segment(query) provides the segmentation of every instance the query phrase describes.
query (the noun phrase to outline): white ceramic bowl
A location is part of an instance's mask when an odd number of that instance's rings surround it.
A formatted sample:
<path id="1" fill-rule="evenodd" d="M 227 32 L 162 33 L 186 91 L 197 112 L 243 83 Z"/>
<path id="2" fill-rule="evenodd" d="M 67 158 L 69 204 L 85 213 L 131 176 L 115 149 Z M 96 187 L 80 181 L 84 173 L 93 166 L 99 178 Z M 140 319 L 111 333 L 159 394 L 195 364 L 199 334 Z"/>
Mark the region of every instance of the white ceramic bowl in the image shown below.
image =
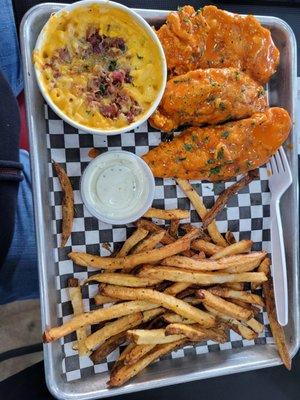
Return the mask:
<path id="1" fill-rule="evenodd" d="M 116 128 L 108 130 L 102 130 L 99 128 L 94 128 L 86 126 L 75 121 L 69 117 L 54 103 L 42 84 L 41 74 L 38 68 L 36 66 L 35 68 L 38 85 L 42 94 L 49 106 L 53 109 L 56 114 L 70 125 L 80 130 L 88 133 L 97 134 L 114 135 L 130 131 L 140 125 L 151 116 L 158 106 L 163 95 L 165 89 L 167 78 L 167 65 L 165 55 L 161 44 L 157 36 L 149 24 L 140 16 L 136 12 L 121 4 L 107 0 L 82 0 L 66 6 L 61 10 L 56 13 L 56 15 L 66 11 L 70 11 L 83 6 L 87 6 L 95 4 L 98 4 L 106 8 L 112 8 L 121 10 L 126 13 L 132 18 L 141 26 L 142 26 L 148 35 L 158 48 L 162 63 L 162 83 L 155 100 L 152 105 L 145 114 L 142 115 L 141 118 L 126 126 L 120 128 Z M 41 48 L 44 42 L 47 22 L 39 34 L 35 47 L 35 51 Z"/>
<path id="2" fill-rule="evenodd" d="M 81 196 L 86 207 L 93 216 L 102 221 L 114 225 L 121 225 L 133 222 L 141 218 L 151 206 L 153 201 L 155 189 L 155 183 L 153 175 L 148 165 L 139 157 L 133 153 L 120 150 L 111 150 L 100 155 L 90 162 L 84 171 L 81 180 L 80 186 Z"/>

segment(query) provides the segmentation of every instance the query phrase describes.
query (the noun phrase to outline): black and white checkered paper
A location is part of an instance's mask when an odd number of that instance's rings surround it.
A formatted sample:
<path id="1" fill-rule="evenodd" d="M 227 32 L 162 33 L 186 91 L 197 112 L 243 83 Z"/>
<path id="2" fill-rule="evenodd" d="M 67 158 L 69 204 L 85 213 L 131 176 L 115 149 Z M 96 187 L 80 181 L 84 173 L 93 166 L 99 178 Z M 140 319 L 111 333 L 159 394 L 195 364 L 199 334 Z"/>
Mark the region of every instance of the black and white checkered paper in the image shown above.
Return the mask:
<path id="1" fill-rule="evenodd" d="M 91 160 L 87 153 L 94 147 L 101 151 L 116 150 L 127 150 L 140 156 L 163 141 L 165 136 L 145 123 L 131 132 L 116 136 L 92 135 L 81 132 L 65 123 L 49 108 L 45 105 L 45 116 L 47 123 L 47 136 L 50 195 L 52 214 L 52 228 L 55 246 L 54 251 L 56 270 L 57 304 L 58 324 L 68 321 L 72 316 L 72 309 L 68 294 L 67 284 L 68 278 L 73 277 L 83 281 L 95 271 L 72 264 L 67 255 L 71 251 L 80 251 L 107 256 L 111 253 L 101 245 L 109 243 L 112 251 L 120 246 L 133 231 L 133 226 L 112 226 L 93 218 L 83 204 L 80 192 L 80 178 L 85 168 Z M 260 168 L 260 179 L 253 182 L 230 199 L 226 208 L 216 217 L 220 232 L 232 231 L 237 240 L 250 239 L 254 242 L 253 249 L 270 251 L 270 231 L 269 210 L 270 196 L 266 168 Z M 61 339 L 63 356 L 62 361 L 62 370 L 68 382 L 109 370 L 119 354 L 119 349 L 110 354 L 104 362 L 94 365 L 88 357 L 79 357 L 73 346 L 76 338 L 74 333 Z M 264 331 L 256 340 L 246 340 L 231 330 L 229 342 L 220 345 L 208 340 L 196 346 L 188 346 L 174 352 L 165 358 L 176 358 L 200 355 L 204 353 L 269 343 L 274 343 L 269 329 L 267 316 L 264 311 L 257 318 L 266 325 Z M 72 234 L 65 248 L 59 248 L 62 220 L 62 194 L 60 184 L 51 164 L 51 160 L 58 162 L 65 168 L 74 189 L 75 215 Z M 163 208 L 179 208 L 191 210 L 191 222 L 199 225 L 199 217 L 184 194 L 172 179 L 156 179 L 154 207 Z M 235 181 L 214 184 L 205 182 L 193 181 L 193 186 L 202 197 L 206 206 L 210 208 L 220 193 Z M 83 290 L 85 312 L 94 309 L 93 298 L 97 291 L 97 285 L 88 285 Z"/>

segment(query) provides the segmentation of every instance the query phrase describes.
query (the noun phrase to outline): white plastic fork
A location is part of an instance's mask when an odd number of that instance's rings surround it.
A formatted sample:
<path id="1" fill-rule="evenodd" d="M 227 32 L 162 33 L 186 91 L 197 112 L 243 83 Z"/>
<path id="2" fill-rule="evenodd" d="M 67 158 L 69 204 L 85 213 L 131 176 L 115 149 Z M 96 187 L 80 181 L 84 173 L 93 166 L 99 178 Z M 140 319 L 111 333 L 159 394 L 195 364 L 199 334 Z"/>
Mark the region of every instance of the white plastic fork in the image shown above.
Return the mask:
<path id="1" fill-rule="evenodd" d="M 280 325 L 285 326 L 288 322 L 288 300 L 287 277 L 284 241 L 281 218 L 280 207 L 280 199 L 292 183 L 292 175 L 286 155 L 283 148 L 281 147 L 271 159 L 267 166 L 270 169 L 269 184 L 271 195 L 270 213 L 271 223 L 271 244 L 272 266 L 272 270 L 277 318 Z"/>

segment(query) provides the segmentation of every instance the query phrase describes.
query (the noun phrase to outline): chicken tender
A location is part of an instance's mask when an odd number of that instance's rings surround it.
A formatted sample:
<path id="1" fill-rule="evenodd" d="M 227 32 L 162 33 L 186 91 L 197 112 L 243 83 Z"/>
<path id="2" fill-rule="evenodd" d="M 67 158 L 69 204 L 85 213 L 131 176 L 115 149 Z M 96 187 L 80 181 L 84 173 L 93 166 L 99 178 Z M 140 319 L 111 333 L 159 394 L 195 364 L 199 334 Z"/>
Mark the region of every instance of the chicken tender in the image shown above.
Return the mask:
<path id="1" fill-rule="evenodd" d="M 171 75 L 180 75 L 196 69 L 235 67 L 244 71 L 255 80 L 263 84 L 267 82 L 274 73 L 279 63 L 279 51 L 274 44 L 269 30 L 265 28 L 251 15 L 244 17 L 221 10 L 214 6 L 206 6 L 200 11 L 195 12 L 194 7 L 186 6 L 179 11 L 170 13 L 165 24 L 156 32 L 163 46 L 166 56 L 168 67 Z"/>
<path id="2" fill-rule="evenodd" d="M 292 125 L 290 117 L 287 111 L 281 108 L 273 107 L 262 113 L 255 113 L 249 118 L 216 126 L 212 126 L 203 128 L 193 127 L 184 131 L 171 142 L 163 143 L 143 156 L 144 161 L 149 165 L 155 177 L 193 179 L 199 179 L 211 181 L 227 180 L 232 177 L 256 168 L 264 164 L 284 142 L 288 136 Z"/>
<path id="3" fill-rule="evenodd" d="M 248 75 L 234 68 L 220 68 L 218 69 L 195 70 L 174 78 L 168 81 L 164 95 L 158 108 L 149 121 L 152 126 L 163 131 L 171 131 L 181 125 L 186 124 L 197 126 L 204 124 L 217 124 L 229 120 L 235 120 L 245 118 L 250 116 L 256 112 L 263 112 L 267 107 L 267 101 L 263 87 L 250 78 Z"/>

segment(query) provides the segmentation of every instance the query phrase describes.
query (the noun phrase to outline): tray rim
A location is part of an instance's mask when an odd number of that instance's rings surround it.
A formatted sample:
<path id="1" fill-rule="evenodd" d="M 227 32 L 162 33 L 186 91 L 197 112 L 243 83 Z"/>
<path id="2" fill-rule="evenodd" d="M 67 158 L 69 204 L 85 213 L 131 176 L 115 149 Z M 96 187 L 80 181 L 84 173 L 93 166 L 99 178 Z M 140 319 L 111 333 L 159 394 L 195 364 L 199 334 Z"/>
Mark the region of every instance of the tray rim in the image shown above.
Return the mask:
<path id="1" fill-rule="evenodd" d="M 48 7 L 59 9 L 67 5 L 63 3 L 53 3 L 49 2 L 36 5 L 26 12 L 22 19 L 20 27 L 21 49 L 23 63 L 24 85 L 25 91 L 26 111 L 30 145 L 30 153 L 33 188 L 34 209 L 38 255 L 41 306 L 42 326 L 45 327 L 46 323 L 47 306 L 49 301 L 46 272 L 46 255 L 44 251 L 46 238 L 40 223 L 43 219 L 43 208 L 41 192 L 41 177 L 39 167 L 37 154 L 38 150 L 34 144 L 34 121 L 30 98 L 28 93 L 29 79 L 27 73 L 28 61 L 31 65 L 31 57 L 29 61 L 25 53 L 25 37 L 24 32 L 29 19 L 42 10 Z M 153 382 L 140 382 L 132 384 L 113 390 L 103 389 L 88 393 L 83 394 L 69 393 L 62 392 L 55 379 L 53 372 L 55 368 L 51 352 L 52 345 L 44 345 L 44 359 L 46 383 L 49 391 L 57 398 L 72 399 L 79 399 L 102 398 L 154 388 Z M 278 357 L 274 357 L 252 363 L 241 368 L 237 365 L 217 372 L 212 375 L 205 371 L 199 371 L 171 378 L 165 378 L 164 381 L 156 382 L 155 388 L 166 386 L 234 373 L 269 367 L 282 364 Z M 293 113 L 293 119 L 296 120 L 296 70 L 297 52 L 294 51 L 296 48 L 296 39 L 293 31 L 289 25 L 283 20 L 276 17 L 255 15 L 256 18 L 271 22 L 275 22 L 283 28 L 291 38 L 293 54 L 294 56 L 292 61 L 294 74 L 291 78 L 293 83 L 292 97 Z M 299 257 L 299 249 L 295 245 L 293 249 L 295 264 L 295 277 L 298 283 L 295 287 L 296 306 L 298 311 L 295 323 L 295 342 L 291 350 L 292 357 L 296 354 L 300 346 L 299 319 L 299 281 L 298 277 Z M 298 223 L 298 208 L 299 203 L 298 196 L 297 140 L 295 140 L 295 127 L 293 130 L 293 162 L 292 166 L 293 174 L 293 201 L 297 207 L 295 211 L 295 219 Z M 151 14 L 158 13 L 161 15 L 167 15 L 171 10 L 143 9 L 132 8 L 136 11 Z M 299 232 L 299 226 L 297 222 L 294 227 L 295 241 L 298 244 Z M 73 382 L 66 382 L 70 385 Z"/>

